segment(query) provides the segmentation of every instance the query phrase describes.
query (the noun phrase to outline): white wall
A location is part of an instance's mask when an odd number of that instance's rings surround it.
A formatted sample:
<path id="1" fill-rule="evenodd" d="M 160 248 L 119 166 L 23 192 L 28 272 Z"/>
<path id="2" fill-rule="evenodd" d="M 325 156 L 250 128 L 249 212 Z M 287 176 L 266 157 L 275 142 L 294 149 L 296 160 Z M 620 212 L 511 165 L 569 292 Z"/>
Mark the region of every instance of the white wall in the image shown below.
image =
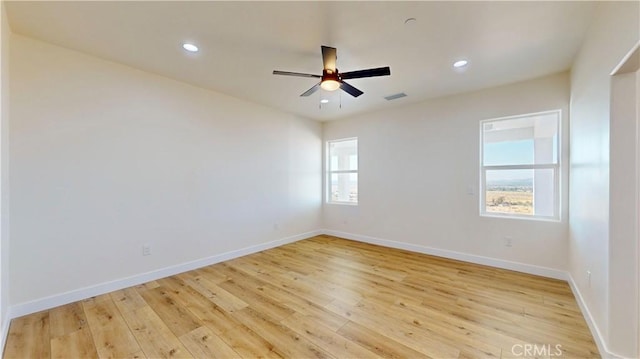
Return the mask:
<path id="1" fill-rule="evenodd" d="M 598 4 L 593 21 L 573 65 L 571 79 L 571 104 L 570 231 L 570 273 L 594 323 L 605 350 L 622 355 L 635 357 L 634 345 L 621 332 L 629 328 L 610 321 L 612 317 L 631 319 L 636 309 L 629 309 L 622 294 L 615 289 L 618 279 L 628 283 L 627 294 L 636 291 L 637 283 L 630 282 L 635 273 L 619 273 L 619 269 L 627 267 L 627 263 L 617 263 L 613 267 L 611 263 L 626 260 L 617 257 L 619 253 L 634 251 L 610 237 L 610 191 L 610 143 L 614 145 L 617 139 L 612 136 L 610 141 L 610 110 L 611 72 L 633 46 L 638 42 L 640 25 L 638 18 L 640 11 L 638 2 L 606 2 Z M 591 281 L 588 280 L 587 271 L 591 271 Z"/>
<path id="2" fill-rule="evenodd" d="M 636 118 L 636 72 L 616 75 L 612 79 L 610 137 L 610 205 L 609 258 L 610 266 L 609 291 L 611 307 L 610 314 L 610 348 L 627 348 L 624 356 L 629 357 L 636 353 L 637 340 L 638 336 L 637 321 L 628 319 L 638 317 L 637 306 L 638 301 L 637 284 L 638 278 L 637 257 L 638 195 L 637 186 L 639 178 L 636 164 L 638 124 Z M 616 308 L 625 308 L 617 311 Z"/>
<path id="3" fill-rule="evenodd" d="M 416 105 L 406 106 L 364 115 L 348 120 L 326 123 L 324 129 L 324 140 L 358 136 L 359 144 L 359 206 L 323 205 L 324 227 L 333 231 L 397 242 L 406 245 L 433 248 L 557 270 L 566 270 L 567 246 L 567 178 L 565 170 L 562 177 L 562 222 L 557 222 L 480 217 L 478 192 L 479 174 L 479 120 L 557 109 L 562 109 L 562 134 L 568 134 L 569 75 L 565 73 L 516 84 L 427 101 Z M 504 246 L 505 237 L 512 237 L 513 247 Z M 567 143 L 565 135 L 563 162 L 567 163 Z M 472 195 L 466 193 L 470 186 L 474 191 Z"/>
<path id="4" fill-rule="evenodd" d="M 11 142 L 10 146 L 11 206 L 11 288 L 11 301 L 14 305 L 211 256 L 305 233 L 319 228 L 321 209 L 321 124 L 257 105 L 24 37 L 14 35 L 11 40 Z M 141 256 L 144 242 L 152 246 L 151 256 Z"/>
<path id="5" fill-rule="evenodd" d="M 8 310 L 9 306 L 9 193 L 9 91 L 9 41 L 11 32 L 5 10 L 5 5 L 2 1 L 0 4 L 0 39 L 1 43 L 0 50 L 0 347 L 4 347 L 6 331 L 8 330 L 9 316 Z"/>

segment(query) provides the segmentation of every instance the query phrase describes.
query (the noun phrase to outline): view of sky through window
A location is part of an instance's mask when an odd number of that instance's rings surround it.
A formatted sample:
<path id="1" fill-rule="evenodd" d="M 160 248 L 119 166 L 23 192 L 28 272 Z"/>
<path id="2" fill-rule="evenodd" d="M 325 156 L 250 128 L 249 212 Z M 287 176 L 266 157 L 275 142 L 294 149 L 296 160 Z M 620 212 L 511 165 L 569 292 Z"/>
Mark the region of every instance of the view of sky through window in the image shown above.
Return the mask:
<path id="1" fill-rule="evenodd" d="M 558 143 L 559 111 L 549 112 L 482 122 L 482 183 L 483 191 L 482 212 L 488 214 L 500 214 L 554 218 L 558 215 L 557 198 L 558 190 L 557 173 L 559 169 Z"/>

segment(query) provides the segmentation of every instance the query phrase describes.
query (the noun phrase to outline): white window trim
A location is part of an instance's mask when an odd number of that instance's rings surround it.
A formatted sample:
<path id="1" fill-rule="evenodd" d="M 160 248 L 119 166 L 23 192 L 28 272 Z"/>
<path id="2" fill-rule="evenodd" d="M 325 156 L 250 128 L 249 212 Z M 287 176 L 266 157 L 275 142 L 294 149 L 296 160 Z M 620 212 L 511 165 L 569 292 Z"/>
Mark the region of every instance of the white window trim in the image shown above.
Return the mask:
<path id="1" fill-rule="evenodd" d="M 358 202 L 341 201 L 337 201 L 331 200 L 331 174 L 349 174 L 353 173 L 358 174 L 360 166 L 359 145 L 358 137 L 350 137 L 348 138 L 343 138 L 331 140 L 327 140 L 325 143 L 326 150 L 325 151 L 326 162 L 325 163 L 326 168 L 325 179 L 326 184 L 325 187 L 325 203 L 328 204 L 343 205 L 354 206 L 358 206 L 359 200 L 359 175 L 358 178 Z M 350 140 L 354 140 L 358 141 L 357 162 L 357 166 L 358 170 L 332 170 L 331 167 L 330 152 L 330 148 L 329 144 L 333 142 L 352 141 Z"/>
<path id="2" fill-rule="evenodd" d="M 561 203 L 562 151 L 562 109 L 552 110 L 525 114 L 519 115 L 488 119 L 480 121 L 479 142 L 480 183 L 479 198 L 479 205 L 480 217 L 521 219 L 537 221 L 561 222 Z M 503 120 L 508 120 L 543 115 L 547 114 L 557 114 L 558 120 L 557 136 L 558 136 L 556 164 L 507 165 L 489 166 L 483 166 L 484 158 L 484 144 L 483 139 L 485 123 Z M 486 170 L 516 170 L 519 169 L 553 169 L 554 173 L 554 216 L 528 215 L 505 213 L 487 212 L 485 203 L 486 174 Z"/>

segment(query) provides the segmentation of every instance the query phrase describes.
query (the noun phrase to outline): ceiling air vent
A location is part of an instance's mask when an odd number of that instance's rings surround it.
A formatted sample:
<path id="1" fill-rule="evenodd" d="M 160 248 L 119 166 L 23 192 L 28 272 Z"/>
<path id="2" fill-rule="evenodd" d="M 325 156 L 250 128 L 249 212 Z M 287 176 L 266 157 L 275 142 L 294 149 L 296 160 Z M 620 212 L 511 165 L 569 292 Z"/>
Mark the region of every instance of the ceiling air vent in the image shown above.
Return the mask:
<path id="1" fill-rule="evenodd" d="M 401 98 L 408 96 L 404 93 L 402 92 L 400 93 L 399 93 L 391 95 L 384 97 L 387 101 L 395 100 Z"/>

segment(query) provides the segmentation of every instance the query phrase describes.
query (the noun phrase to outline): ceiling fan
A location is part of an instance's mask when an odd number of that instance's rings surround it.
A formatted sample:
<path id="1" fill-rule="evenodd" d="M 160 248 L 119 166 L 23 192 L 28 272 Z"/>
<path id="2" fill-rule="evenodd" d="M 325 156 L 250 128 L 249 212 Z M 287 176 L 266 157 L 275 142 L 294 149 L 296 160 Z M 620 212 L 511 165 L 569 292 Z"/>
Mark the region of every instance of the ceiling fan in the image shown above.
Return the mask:
<path id="1" fill-rule="evenodd" d="M 334 91 L 339 88 L 355 97 L 362 95 L 362 91 L 348 84 L 344 80 L 370 77 L 385 76 L 390 75 L 390 67 L 383 67 L 340 73 L 336 67 L 337 52 L 336 48 L 325 46 L 321 46 L 324 67 L 322 75 L 273 70 L 273 75 L 279 75 L 303 77 L 316 78 L 321 78 L 320 82 L 300 95 L 305 97 L 311 95 L 321 88 L 327 91 Z"/>

